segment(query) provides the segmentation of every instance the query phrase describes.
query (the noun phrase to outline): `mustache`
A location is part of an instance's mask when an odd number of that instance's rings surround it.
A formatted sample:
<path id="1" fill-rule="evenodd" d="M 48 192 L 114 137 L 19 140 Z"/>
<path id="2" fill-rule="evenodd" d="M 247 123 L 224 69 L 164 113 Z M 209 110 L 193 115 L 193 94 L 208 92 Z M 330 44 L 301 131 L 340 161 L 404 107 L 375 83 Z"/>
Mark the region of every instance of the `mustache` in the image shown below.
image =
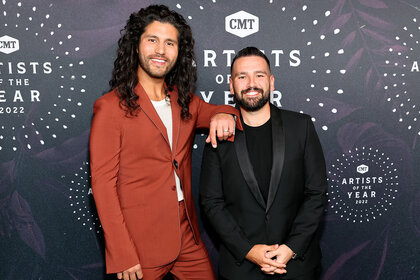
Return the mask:
<path id="1" fill-rule="evenodd" d="M 263 93 L 263 89 L 255 87 L 252 87 L 245 89 L 241 91 L 241 94 L 245 94 L 252 91 L 256 91 L 261 93 L 262 95 Z"/>
<path id="2" fill-rule="evenodd" d="M 159 59 L 168 60 L 168 58 L 166 56 L 162 55 L 152 55 L 147 57 L 150 59 Z"/>

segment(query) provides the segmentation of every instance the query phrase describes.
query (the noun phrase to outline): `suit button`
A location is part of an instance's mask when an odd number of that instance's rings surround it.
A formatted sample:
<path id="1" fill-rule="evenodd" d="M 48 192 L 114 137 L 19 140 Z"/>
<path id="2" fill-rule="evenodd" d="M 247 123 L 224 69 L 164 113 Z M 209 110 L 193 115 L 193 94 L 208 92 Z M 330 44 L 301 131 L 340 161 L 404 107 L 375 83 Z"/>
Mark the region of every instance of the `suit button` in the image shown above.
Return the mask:
<path id="1" fill-rule="evenodd" d="M 173 162 L 173 163 L 176 169 L 177 168 L 178 170 L 178 163 L 175 159 Z"/>
<path id="2" fill-rule="evenodd" d="M 172 186 L 171 188 L 174 192 L 176 190 L 176 186 Z"/>
<path id="3" fill-rule="evenodd" d="M 268 222 L 270 218 L 271 217 L 267 214 L 265 217 L 265 221 Z"/>

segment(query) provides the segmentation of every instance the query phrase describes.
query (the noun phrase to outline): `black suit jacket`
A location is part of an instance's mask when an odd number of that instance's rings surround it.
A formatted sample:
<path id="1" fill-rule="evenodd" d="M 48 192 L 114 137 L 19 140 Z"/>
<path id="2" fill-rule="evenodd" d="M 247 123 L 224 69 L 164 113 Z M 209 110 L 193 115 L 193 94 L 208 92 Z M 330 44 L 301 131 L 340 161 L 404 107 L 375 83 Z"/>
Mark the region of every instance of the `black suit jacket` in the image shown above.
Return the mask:
<path id="1" fill-rule="evenodd" d="M 273 144 L 273 160 L 268 198 L 266 204 L 260 191 L 248 154 L 244 132 L 237 130 L 234 143 L 224 141 L 218 144 L 217 150 L 207 145 L 204 151 L 200 183 L 200 196 L 203 209 L 208 219 L 221 239 L 219 266 L 220 274 L 227 279 L 262 279 L 267 278 L 257 266 L 244 258 L 254 244 L 285 244 L 298 254 L 298 259 L 289 261 L 286 275 L 273 277 L 268 279 L 284 279 L 293 278 L 315 268 L 320 263 L 321 253 L 316 232 L 326 201 L 327 184 L 325 162 L 321 146 L 313 124 L 308 115 L 282 110 L 270 104 Z"/>

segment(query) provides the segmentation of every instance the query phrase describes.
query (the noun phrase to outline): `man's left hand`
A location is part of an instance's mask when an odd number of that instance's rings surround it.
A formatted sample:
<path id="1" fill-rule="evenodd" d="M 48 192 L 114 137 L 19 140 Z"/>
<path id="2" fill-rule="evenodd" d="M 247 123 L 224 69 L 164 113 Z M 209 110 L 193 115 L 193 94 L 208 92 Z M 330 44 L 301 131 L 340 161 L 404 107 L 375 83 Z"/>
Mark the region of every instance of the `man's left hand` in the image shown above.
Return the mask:
<path id="1" fill-rule="evenodd" d="M 287 265 L 287 264 L 293 256 L 293 252 L 287 245 L 283 244 L 276 249 L 277 250 L 270 251 L 265 254 L 266 258 L 271 258 L 269 259 L 275 258 L 275 261 L 282 264 Z M 275 274 L 273 273 L 281 274 L 285 273 L 283 269 L 279 269 L 271 266 L 269 267 L 267 266 L 260 269 L 265 273 L 268 274 Z"/>
<path id="2" fill-rule="evenodd" d="M 235 121 L 233 115 L 224 113 L 219 113 L 214 115 L 210 121 L 209 135 L 206 140 L 206 143 L 211 143 L 214 149 L 217 147 L 217 139 L 221 141 L 226 140 L 234 134 L 235 128 Z"/>

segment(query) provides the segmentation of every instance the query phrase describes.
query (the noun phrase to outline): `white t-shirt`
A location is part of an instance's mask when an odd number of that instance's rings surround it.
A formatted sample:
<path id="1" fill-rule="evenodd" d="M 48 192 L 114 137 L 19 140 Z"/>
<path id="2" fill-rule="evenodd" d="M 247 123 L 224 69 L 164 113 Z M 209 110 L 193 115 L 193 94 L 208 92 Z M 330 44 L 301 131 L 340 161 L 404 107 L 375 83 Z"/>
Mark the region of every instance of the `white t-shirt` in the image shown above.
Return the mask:
<path id="1" fill-rule="evenodd" d="M 172 139 L 173 135 L 172 130 L 172 114 L 171 105 L 169 100 L 164 99 L 160 101 L 155 101 L 151 100 L 152 103 L 155 109 L 166 128 L 169 141 L 170 145 L 172 151 Z M 184 199 L 183 194 L 181 187 L 180 179 L 179 178 L 174 170 L 176 186 L 178 201 L 182 201 Z"/>

